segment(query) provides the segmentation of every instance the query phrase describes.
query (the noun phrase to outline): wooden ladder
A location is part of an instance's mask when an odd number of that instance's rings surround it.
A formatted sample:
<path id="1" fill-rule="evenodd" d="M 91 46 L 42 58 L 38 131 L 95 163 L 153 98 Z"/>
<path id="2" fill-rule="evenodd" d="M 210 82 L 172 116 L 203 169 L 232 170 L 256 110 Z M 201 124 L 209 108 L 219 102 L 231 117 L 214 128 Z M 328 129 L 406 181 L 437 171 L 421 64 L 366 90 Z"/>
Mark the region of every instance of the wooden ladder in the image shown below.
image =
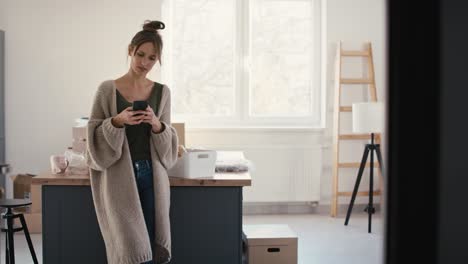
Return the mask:
<path id="1" fill-rule="evenodd" d="M 369 101 L 377 101 L 377 96 L 375 83 L 374 68 L 371 43 L 365 43 L 365 49 L 357 51 L 347 51 L 342 49 L 341 40 L 337 45 L 335 78 L 334 115 L 333 121 L 334 125 L 333 132 L 333 148 L 332 189 L 331 212 L 331 217 L 337 216 L 339 197 L 352 197 L 352 191 L 339 191 L 338 185 L 339 181 L 339 173 L 340 169 L 349 168 L 359 168 L 361 162 L 340 162 L 339 158 L 340 142 L 350 140 L 366 140 L 371 138 L 370 134 L 340 134 L 340 113 L 352 113 L 352 106 L 341 106 L 341 93 L 343 84 L 350 85 L 368 85 L 370 96 Z M 341 73 L 343 57 L 360 57 L 367 59 L 368 73 L 366 78 L 343 78 Z M 375 134 L 375 142 L 380 145 L 381 139 L 381 134 Z M 369 196 L 369 191 L 357 192 L 357 196 Z M 374 191 L 374 195 L 381 195 L 381 185 L 379 190 Z M 380 178 L 380 186 L 382 183 L 382 179 L 380 171 L 378 169 Z M 379 164 L 375 161 L 374 168 L 379 168 Z M 359 154 L 365 149 L 363 144 L 363 148 L 359 150 Z M 371 164 L 368 161 L 366 168 Z"/>

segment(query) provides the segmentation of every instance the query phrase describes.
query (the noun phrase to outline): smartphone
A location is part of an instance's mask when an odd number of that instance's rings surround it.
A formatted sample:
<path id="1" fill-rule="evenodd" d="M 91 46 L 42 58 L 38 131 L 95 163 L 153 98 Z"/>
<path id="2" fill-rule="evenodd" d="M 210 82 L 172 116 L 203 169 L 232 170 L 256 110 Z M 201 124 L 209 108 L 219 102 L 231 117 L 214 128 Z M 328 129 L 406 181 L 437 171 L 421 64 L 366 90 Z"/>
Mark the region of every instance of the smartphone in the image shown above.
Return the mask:
<path id="1" fill-rule="evenodd" d="M 132 106 L 133 110 L 133 111 L 146 110 L 146 109 L 148 105 L 147 101 L 134 101 Z M 138 114 L 136 115 L 140 115 L 142 114 Z"/>

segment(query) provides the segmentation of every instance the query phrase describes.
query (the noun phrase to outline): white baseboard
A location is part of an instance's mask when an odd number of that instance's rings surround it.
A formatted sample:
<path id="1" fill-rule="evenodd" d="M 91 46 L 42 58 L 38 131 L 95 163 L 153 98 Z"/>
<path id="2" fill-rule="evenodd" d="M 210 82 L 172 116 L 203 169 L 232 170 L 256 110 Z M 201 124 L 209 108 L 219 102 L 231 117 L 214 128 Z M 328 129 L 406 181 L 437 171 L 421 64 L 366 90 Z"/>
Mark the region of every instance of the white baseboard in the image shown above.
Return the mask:
<path id="1" fill-rule="evenodd" d="M 303 203 L 261 203 L 243 202 L 243 215 L 252 215 L 285 214 L 330 214 L 330 204 L 325 204 L 321 205 L 317 202 Z M 342 215 L 345 216 L 348 209 L 348 204 L 339 204 L 338 207 L 338 215 Z M 353 212 L 362 212 L 368 204 L 355 204 L 353 208 Z M 374 206 L 377 212 L 380 211 L 380 204 L 376 203 Z"/>

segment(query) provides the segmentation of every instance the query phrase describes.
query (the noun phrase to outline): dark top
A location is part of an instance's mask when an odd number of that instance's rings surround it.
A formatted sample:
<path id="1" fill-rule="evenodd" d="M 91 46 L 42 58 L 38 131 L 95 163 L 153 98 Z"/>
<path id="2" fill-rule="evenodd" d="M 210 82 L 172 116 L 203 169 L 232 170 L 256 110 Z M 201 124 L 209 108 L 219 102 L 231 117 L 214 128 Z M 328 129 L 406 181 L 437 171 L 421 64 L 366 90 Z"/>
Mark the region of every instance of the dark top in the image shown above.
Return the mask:
<path id="1" fill-rule="evenodd" d="M 126 135 L 128 142 L 132 161 L 143 160 L 151 160 L 150 143 L 151 125 L 147 123 L 142 123 L 137 125 L 125 125 L 125 129 Z M 147 101 L 149 106 L 152 108 L 156 115 L 157 115 L 162 93 L 162 84 L 155 82 L 153 88 L 149 97 Z M 116 94 L 117 92 L 117 111 L 118 113 L 122 112 L 125 108 L 132 106 L 132 103 L 127 101 L 120 93 L 117 89 Z"/>
<path id="2" fill-rule="evenodd" d="M 32 204 L 32 203 L 30 199 L 0 199 L 0 207 L 11 208 L 26 206 Z"/>

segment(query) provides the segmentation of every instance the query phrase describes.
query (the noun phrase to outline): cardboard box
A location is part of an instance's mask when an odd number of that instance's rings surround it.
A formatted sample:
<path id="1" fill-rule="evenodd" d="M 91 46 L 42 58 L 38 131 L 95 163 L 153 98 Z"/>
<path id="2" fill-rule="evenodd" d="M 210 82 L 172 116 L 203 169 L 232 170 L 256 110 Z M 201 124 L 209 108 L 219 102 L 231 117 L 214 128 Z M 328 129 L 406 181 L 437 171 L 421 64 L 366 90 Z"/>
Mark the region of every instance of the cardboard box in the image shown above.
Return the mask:
<path id="1" fill-rule="evenodd" d="M 31 187 L 31 198 L 32 204 L 30 209 L 31 213 L 42 213 L 42 208 L 41 189 L 42 185 L 34 184 L 32 184 Z"/>
<path id="2" fill-rule="evenodd" d="M 297 247 L 298 239 L 296 234 L 290 229 L 288 225 L 243 225 L 243 230 L 247 239 L 247 246 L 248 264 L 282 264 L 286 263 L 291 264 L 297 264 L 298 259 L 297 254 Z"/>
<path id="3" fill-rule="evenodd" d="M 79 141 L 88 139 L 87 138 L 87 126 L 81 126 L 79 127 L 72 127 L 72 136 L 73 140 L 77 140 Z"/>
<path id="4" fill-rule="evenodd" d="M 42 233 L 42 214 L 40 213 L 23 213 L 24 216 L 28 230 L 30 234 L 35 234 Z M 19 219 L 20 218 L 15 218 L 14 221 L 14 226 L 17 227 L 21 227 L 21 223 Z M 20 233 L 25 233 L 22 231 L 20 231 Z"/>
<path id="5" fill-rule="evenodd" d="M 82 141 L 77 140 L 73 140 L 72 145 L 72 150 L 76 152 L 83 153 L 85 153 L 87 146 L 86 141 L 80 140 Z"/>
<path id="6" fill-rule="evenodd" d="M 29 174 L 20 174 L 16 175 L 12 175 L 11 177 L 13 184 L 13 198 L 16 199 L 31 199 L 31 185 L 32 177 L 36 176 L 37 175 Z M 30 207 L 28 206 L 26 207 L 22 207 L 16 208 L 16 211 L 21 212 L 30 212 Z"/>
<path id="7" fill-rule="evenodd" d="M 172 125 L 176 130 L 178 137 L 178 144 L 181 145 L 185 146 L 185 123 L 172 123 Z"/>
<path id="8" fill-rule="evenodd" d="M 86 147 L 87 137 L 87 126 L 74 126 L 76 127 L 72 127 L 72 149 L 77 152 L 83 153 L 86 151 L 87 145 Z"/>

